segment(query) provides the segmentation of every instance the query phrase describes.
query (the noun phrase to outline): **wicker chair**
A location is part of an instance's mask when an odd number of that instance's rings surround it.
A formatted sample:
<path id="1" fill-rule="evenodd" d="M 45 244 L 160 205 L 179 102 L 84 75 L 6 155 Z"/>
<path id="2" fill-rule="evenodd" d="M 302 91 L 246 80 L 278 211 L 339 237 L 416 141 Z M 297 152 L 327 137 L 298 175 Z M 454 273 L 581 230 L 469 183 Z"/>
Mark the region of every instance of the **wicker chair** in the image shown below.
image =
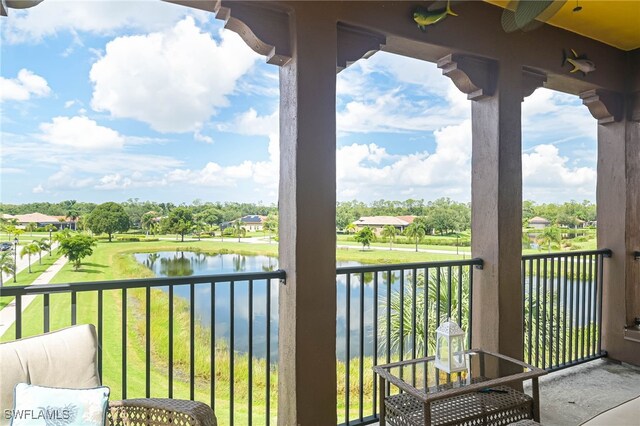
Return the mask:
<path id="1" fill-rule="evenodd" d="M 13 407 L 13 389 L 17 383 L 27 383 L 44 386 L 68 388 L 91 388 L 100 386 L 100 379 L 97 366 L 97 355 L 98 347 L 96 331 L 93 325 L 87 324 L 67 328 L 42 335 L 0 344 L 0 411 L 9 410 Z M 191 401 L 155 398 L 157 399 L 133 399 L 118 401 L 110 401 L 107 415 L 109 424 L 115 426 L 172 425 L 216 426 L 217 422 L 212 409 L 204 403 Z M 3 415 L 0 419 L 0 425 L 8 424 L 8 420 Z"/>

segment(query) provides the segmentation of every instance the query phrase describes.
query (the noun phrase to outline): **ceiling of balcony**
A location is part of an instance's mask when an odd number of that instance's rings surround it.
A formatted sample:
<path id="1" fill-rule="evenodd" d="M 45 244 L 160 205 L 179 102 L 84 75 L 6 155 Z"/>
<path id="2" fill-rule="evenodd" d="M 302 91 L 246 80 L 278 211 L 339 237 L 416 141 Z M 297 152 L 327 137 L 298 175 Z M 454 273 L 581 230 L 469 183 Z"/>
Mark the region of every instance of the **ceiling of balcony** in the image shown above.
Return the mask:
<path id="1" fill-rule="evenodd" d="M 576 0 L 568 0 L 556 14 L 549 19 L 546 23 L 599 41 L 623 50 L 631 50 L 640 48 L 640 1 L 634 0 L 578 0 L 577 4 L 583 8 L 578 12 L 572 11 L 576 6 Z M 484 0 L 487 2 L 504 8 L 509 4 L 510 0 Z"/>

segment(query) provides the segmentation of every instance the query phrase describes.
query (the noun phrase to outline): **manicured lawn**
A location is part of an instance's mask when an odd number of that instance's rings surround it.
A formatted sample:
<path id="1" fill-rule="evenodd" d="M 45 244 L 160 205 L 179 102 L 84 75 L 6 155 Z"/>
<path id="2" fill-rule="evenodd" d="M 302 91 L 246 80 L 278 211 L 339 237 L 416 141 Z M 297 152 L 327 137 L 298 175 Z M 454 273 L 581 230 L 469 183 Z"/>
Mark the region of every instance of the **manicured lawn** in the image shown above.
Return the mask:
<path id="1" fill-rule="evenodd" d="M 32 256 L 32 273 L 29 273 L 28 268 L 18 273 L 16 278 L 17 282 L 13 283 L 13 278 L 11 277 L 4 282 L 3 286 L 23 286 L 32 284 L 40 274 L 50 267 L 61 255 L 57 249 L 53 249 L 50 257 L 48 253 L 43 253 L 42 260 L 42 264 L 39 263 L 38 256 Z M 0 309 L 1 309 L 13 300 L 13 297 L 0 297 Z"/>

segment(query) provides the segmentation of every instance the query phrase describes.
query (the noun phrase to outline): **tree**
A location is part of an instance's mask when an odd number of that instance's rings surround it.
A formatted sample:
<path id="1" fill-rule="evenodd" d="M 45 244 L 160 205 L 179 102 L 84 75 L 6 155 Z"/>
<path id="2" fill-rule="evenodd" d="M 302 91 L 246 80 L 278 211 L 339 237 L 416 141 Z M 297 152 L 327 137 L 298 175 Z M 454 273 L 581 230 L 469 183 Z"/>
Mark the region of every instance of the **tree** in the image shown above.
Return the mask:
<path id="1" fill-rule="evenodd" d="M 30 236 L 33 236 L 33 231 L 34 231 L 38 228 L 37 223 L 33 222 L 29 222 L 25 227 L 26 232 L 30 232 Z"/>
<path id="2" fill-rule="evenodd" d="M 270 244 L 271 242 L 271 234 L 276 234 L 276 236 L 278 232 L 279 220 L 278 215 L 274 214 L 269 214 L 264 224 L 264 230 L 270 233 L 269 240 Z"/>
<path id="3" fill-rule="evenodd" d="M 235 221 L 233 225 L 234 235 L 237 236 L 239 243 L 241 236 L 246 236 L 246 229 L 244 228 L 240 219 L 239 219 Z"/>
<path id="4" fill-rule="evenodd" d="M 354 223 L 348 223 L 344 228 L 344 229 L 347 234 L 351 234 L 353 231 L 355 234 L 356 230 L 356 227 Z"/>
<path id="5" fill-rule="evenodd" d="M 0 288 L 3 284 L 3 279 L 2 275 L 6 273 L 7 275 L 11 275 L 15 273 L 15 265 L 11 250 L 10 252 L 9 250 L 0 252 Z"/>
<path id="6" fill-rule="evenodd" d="M 123 207 L 114 202 L 107 202 L 96 207 L 89 216 L 87 222 L 88 227 L 96 234 L 106 233 L 108 234 L 109 242 L 111 242 L 113 233 L 118 232 L 124 232 L 128 230 L 130 226 L 130 220 Z"/>
<path id="7" fill-rule="evenodd" d="M 538 243 L 541 247 L 545 244 L 548 248 L 548 252 L 550 252 L 552 243 L 560 244 L 562 239 L 561 229 L 552 226 L 544 228 L 537 238 Z"/>
<path id="8" fill-rule="evenodd" d="M 167 230 L 168 232 L 177 234 L 181 236 L 181 241 L 184 241 L 184 235 L 192 231 L 194 226 L 194 221 L 191 209 L 183 206 L 175 208 L 171 211 L 166 219 L 164 219 L 164 224 L 163 228 Z"/>
<path id="9" fill-rule="evenodd" d="M 42 251 L 49 251 L 50 255 L 51 253 L 51 244 L 49 240 L 43 239 L 39 239 L 41 240 L 34 240 L 34 244 L 35 243 L 38 245 L 39 251 L 38 250 L 39 258 L 39 264 L 42 264 L 41 260 L 42 256 Z"/>
<path id="10" fill-rule="evenodd" d="M 413 220 L 415 221 L 409 225 L 405 230 L 405 235 L 415 241 L 415 251 L 418 252 L 418 243 L 420 239 L 424 236 L 426 232 L 424 224 L 422 222 Z"/>
<path id="11" fill-rule="evenodd" d="M 210 207 L 196 214 L 195 217 L 198 221 L 202 222 L 212 227 L 220 223 L 222 216 L 222 212 L 218 209 L 214 207 Z"/>
<path id="12" fill-rule="evenodd" d="M 23 246 L 21 252 L 20 251 L 21 258 L 25 256 L 26 254 L 28 257 L 28 269 L 29 273 L 32 273 L 31 266 L 31 255 L 37 253 L 41 250 L 40 249 L 36 242 L 32 242 Z"/>
<path id="13" fill-rule="evenodd" d="M 354 237 L 355 241 L 361 243 L 363 246 L 363 252 L 366 247 L 370 247 L 370 243 L 374 240 L 374 235 L 373 230 L 369 227 L 365 225 Z"/>
<path id="14" fill-rule="evenodd" d="M 56 232 L 53 236 L 53 241 L 60 243 L 66 239 L 72 236 L 72 232 L 67 228 Z"/>
<path id="15" fill-rule="evenodd" d="M 66 213 L 66 218 L 70 220 L 72 224 L 73 222 L 73 230 L 77 230 L 77 226 L 76 222 L 80 215 L 79 211 L 74 207 L 71 207 Z"/>
<path id="16" fill-rule="evenodd" d="M 92 247 L 96 244 L 94 239 L 87 235 L 77 234 L 63 240 L 60 244 L 60 252 L 67 256 L 67 257 L 73 264 L 75 271 L 78 271 L 81 265 L 81 260 L 86 257 L 92 255 L 93 251 Z"/>
<path id="17" fill-rule="evenodd" d="M 57 229 L 54 225 L 50 224 L 47 224 L 44 229 L 49 233 L 49 255 L 51 255 L 51 246 L 53 241 L 52 236 L 52 232 L 56 230 Z"/>
<path id="18" fill-rule="evenodd" d="M 145 230 L 147 234 L 148 235 L 156 221 L 156 217 L 157 219 L 158 215 L 155 211 L 151 211 L 144 213 L 141 217 L 140 224 L 143 230 Z"/>
<path id="19" fill-rule="evenodd" d="M 391 225 L 385 225 L 381 233 L 382 237 L 388 238 L 389 242 L 390 250 L 392 250 L 392 247 L 393 241 L 398 232 L 397 228 Z"/>

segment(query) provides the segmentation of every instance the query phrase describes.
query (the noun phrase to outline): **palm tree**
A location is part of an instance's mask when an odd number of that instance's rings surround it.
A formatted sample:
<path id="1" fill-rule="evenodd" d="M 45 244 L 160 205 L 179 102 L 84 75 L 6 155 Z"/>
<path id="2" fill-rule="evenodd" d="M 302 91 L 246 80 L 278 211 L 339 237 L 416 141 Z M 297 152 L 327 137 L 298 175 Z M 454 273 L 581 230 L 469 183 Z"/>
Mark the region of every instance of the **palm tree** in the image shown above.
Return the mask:
<path id="1" fill-rule="evenodd" d="M 354 223 L 350 223 L 343 229 L 345 230 L 347 234 L 351 234 L 351 233 L 356 231 L 356 227 Z"/>
<path id="2" fill-rule="evenodd" d="M 34 240 L 34 243 L 38 245 L 39 263 L 40 264 L 42 264 L 41 260 L 42 254 L 41 256 L 42 251 L 49 251 L 50 255 L 51 253 L 51 245 L 50 241 L 45 239 L 40 239 L 42 240 Z"/>
<path id="3" fill-rule="evenodd" d="M 382 236 L 389 239 L 390 249 L 391 251 L 392 247 L 393 241 L 398 232 L 397 228 L 391 225 L 385 225 L 381 233 L 381 237 Z"/>
<path id="4" fill-rule="evenodd" d="M 46 230 L 49 234 L 49 243 L 50 241 L 49 248 L 49 255 L 51 255 L 51 244 L 53 240 L 52 237 L 52 232 L 56 230 L 57 229 L 54 225 L 50 224 L 49 224 L 45 226 L 45 232 Z"/>
<path id="5" fill-rule="evenodd" d="M 405 230 L 405 235 L 410 238 L 414 239 L 415 243 L 415 251 L 418 252 L 418 243 L 421 238 L 426 234 L 426 230 L 423 223 L 415 221 L 409 225 Z"/>
<path id="6" fill-rule="evenodd" d="M 11 275 L 15 273 L 15 265 L 13 257 L 11 251 L 6 251 L 0 252 L 0 288 L 3 284 L 3 279 L 2 274 L 6 273 L 7 275 Z"/>
<path id="7" fill-rule="evenodd" d="M 245 236 L 246 234 L 246 230 L 242 225 L 242 223 L 240 219 L 239 219 L 234 222 L 233 226 L 234 230 L 234 234 L 238 237 L 238 242 L 240 242 L 240 240 L 241 236 Z"/>
<path id="8" fill-rule="evenodd" d="M 28 244 L 24 245 L 20 253 L 22 259 L 26 254 L 28 257 L 28 267 L 29 273 L 32 273 L 31 266 L 31 255 L 37 253 L 41 250 L 40 249 L 37 243 L 32 242 Z"/>
<path id="9" fill-rule="evenodd" d="M 26 231 L 30 232 L 30 236 L 33 236 L 33 231 L 37 229 L 37 223 L 33 222 L 31 222 L 27 224 L 25 228 Z"/>
<path id="10" fill-rule="evenodd" d="M 72 209 L 69 209 L 66 215 L 66 216 L 73 224 L 73 230 L 77 230 L 76 221 L 79 217 L 80 215 L 78 211 L 74 208 L 70 208 Z"/>
<path id="11" fill-rule="evenodd" d="M 552 243 L 560 244 L 562 240 L 562 235 L 560 229 L 554 226 L 544 228 L 537 238 L 538 244 L 541 246 L 546 245 L 548 248 L 548 252 L 550 252 Z"/>
<path id="12" fill-rule="evenodd" d="M 416 278 L 415 314 L 413 315 L 414 300 L 412 292 L 405 289 L 402 301 L 399 290 L 393 291 L 390 297 L 391 316 L 390 327 L 391 332 L 389 343 L 392 351 L 398 351 L 401 341 L 408 343 L 415 332 L 416 342 L 416 353 L 426 355 L 435 353 L 435 331 L 439 324 L 447 320 L 450 311 L 453 320 L 459 323 L 463 330 L 468 330 L 470 313 L 469 308 L 469 269 L 462 269 L 461 275 L 455 271 L 451 276 L 451 280 L 449 284 L 447 268 L 429 270 L 427 290 L 427 296 L 425 300 L 425 275 L 421 271 Z M 382 315 L 380 319 L 381 323 L 380 330 L 386 330 L 386 316 Z M 387 343 L 384 334 L 379 344 L 384 348 Z M 413 320 L 415 315 L 415 331 L 413 329 Z M 425 308 L 426 312 L 427 323 L 425 328 Z M 461 318 L 456 317 L 459 310 L 461 314 Z M 460 295 L 458 291 L 460 287 L 462 291 Z M 458 282 L 461 277 L 462 285 Z M 404 278 L 411 280 L 411 276 Z"/>

